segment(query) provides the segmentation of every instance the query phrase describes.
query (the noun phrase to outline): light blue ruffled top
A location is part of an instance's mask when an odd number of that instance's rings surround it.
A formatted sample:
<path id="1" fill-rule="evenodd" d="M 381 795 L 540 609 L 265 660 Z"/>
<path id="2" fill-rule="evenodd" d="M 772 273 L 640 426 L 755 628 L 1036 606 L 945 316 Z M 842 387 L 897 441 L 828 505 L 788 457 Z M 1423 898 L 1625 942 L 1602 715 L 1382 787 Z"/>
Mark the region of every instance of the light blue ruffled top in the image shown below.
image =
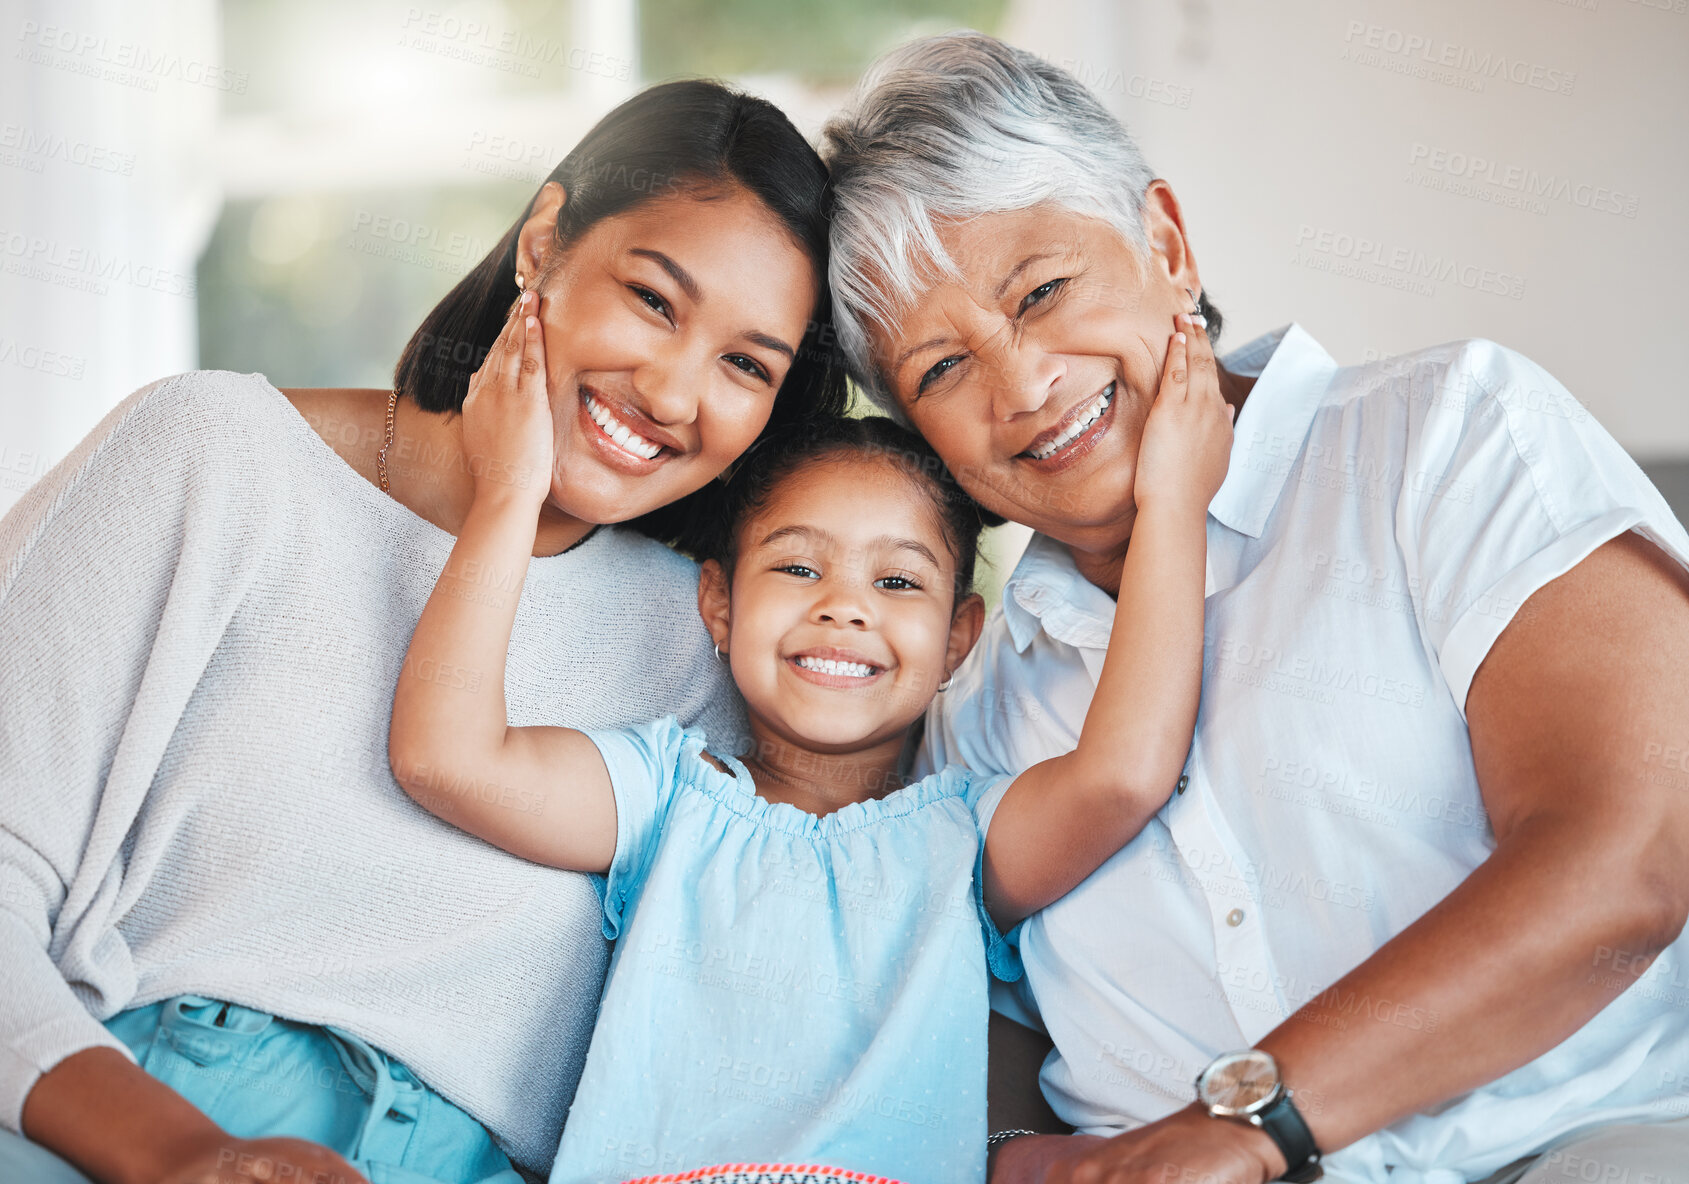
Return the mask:
<path id="1" fill-rule="evenodd" d="M 618 940 L 595 1032 L 550 1184 L 591 1184 L 725 1163 L 771 1163 L 828 1166 L 885 1176 L 910 1184 L 950 1184 L 984 1179 L 988 967 L 1002 978 L 1019 977 L 1018 958 L 985 914 L 979 887 L 983 834 L 1009 777 L 976 778 L 960 765 L 822 817 L 758 797 L 746 767 L 727 755 L 728 774 L 703 759 L 706 737 L 668 717 L 640 727 L 589 732 L 610 770 L 618 814 L 616 853 L 603 887 L 605 935 Z"/>

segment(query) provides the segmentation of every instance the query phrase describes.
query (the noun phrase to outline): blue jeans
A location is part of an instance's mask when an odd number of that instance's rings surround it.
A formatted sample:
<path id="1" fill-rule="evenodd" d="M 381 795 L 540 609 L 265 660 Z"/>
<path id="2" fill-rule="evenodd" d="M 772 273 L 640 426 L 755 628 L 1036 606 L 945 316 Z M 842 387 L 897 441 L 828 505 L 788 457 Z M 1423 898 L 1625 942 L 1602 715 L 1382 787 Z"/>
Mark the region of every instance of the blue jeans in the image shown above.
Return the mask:
<path id="1" fill-rule="evenodd" d="M 129 1047 L 146 1072 L 175 1089 L 232 1136 L 244 1138 L 292 1136 L 318 1143 L 340 1153 L 374 1184 L 524 1184 L 481 1124 L 418 1081 L 405 1067 L 358 1038 L 337 1029 L 297 1023 L 251 1009 L 194 996 L 181 996 L 118 1014 L 105 1026 Z M 0 1137 L 0 1180 L 48 1184 L 83 1184 L 85 1178 L 57 1157 L 20 1139 Z"/>

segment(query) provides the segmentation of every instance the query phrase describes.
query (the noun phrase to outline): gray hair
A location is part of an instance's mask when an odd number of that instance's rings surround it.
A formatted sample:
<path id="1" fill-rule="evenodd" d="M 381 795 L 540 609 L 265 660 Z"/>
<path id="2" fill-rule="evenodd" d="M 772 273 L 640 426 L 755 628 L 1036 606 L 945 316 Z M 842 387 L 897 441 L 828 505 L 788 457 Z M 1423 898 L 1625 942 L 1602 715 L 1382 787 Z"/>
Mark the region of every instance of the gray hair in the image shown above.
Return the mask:
<path id="1" fill-rule="evenodd" d="M 938 279 L 961 280 L 963 272 L 938 239 L 936 221 L 1021 210 L 1049 201 L 1081 215 L 1100 217 L 1140 249 L 1146 245 L 1140 209 L 1154 173 L 1121 123 L 1071 74 L 1027 51 L 971 30 L 916 40 L 887 53 L 865 74 L 848 109 L 826 123 L 822 153 L 831 170 L 834 197 L 829 274 L 838 342 L 853 375 L 878 406 L 903 419 L 872 353 L 868 323 L 894 334 L 896 318 Z M 1218 313 L 1209 313 L 1211 335 L 1218 331 Z"/>

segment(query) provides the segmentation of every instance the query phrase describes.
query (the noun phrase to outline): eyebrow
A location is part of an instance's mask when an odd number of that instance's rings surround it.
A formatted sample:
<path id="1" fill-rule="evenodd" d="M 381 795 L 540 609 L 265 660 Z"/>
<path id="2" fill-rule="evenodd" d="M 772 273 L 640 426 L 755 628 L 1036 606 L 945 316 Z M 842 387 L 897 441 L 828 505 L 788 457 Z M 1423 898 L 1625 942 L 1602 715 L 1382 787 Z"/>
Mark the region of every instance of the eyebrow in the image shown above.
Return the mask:
<path id="1" fill-rule="evenodd" d="M 1037 262 L 1056 257 L 1056 252 L 1047 252 L 1026 257 L 1009 272 L 999 284 L 993 294 L 994 300 L 1000 301 L 1011 284 L 1026 268 Z"/>
<path id="2" fill-rule="evenodd" d="M 822 529 L 801 525 L 790 525 L 774 529 L 757 546 L 763 547 L 787 538 L 801 538 L 824 545 L 833 545 L 837 541 L 831 533 Z M 941 567 L 939 560 L 929 548 L 917 540 L 883 535 L 870 541 L 869 546 L 909 550 L 916 552 L 934 567 Z"/>
<path id="3" fill-rule="evenodd" d="M 1021 260 L 1002 280 L 993 293 L 993 301 L 1000 301 L 1011 284 L 1026 268 L 1038 262 L 1057 257 L 1057 252 L 1046 252 L 1029 256 Z M 942 336 L 933 338 L 908 348 L 897 358 L 892 368 L 893 373 L 899 372 L 910 357 L 921 351 L 934 346 L 944 344 L 952 338 Z"/>
<path id="4" fill-rule="evenodd" d="M 694 303 L 701 303 L 703 299 L 702 291 L 694 277 L 669 256 L 659 251 L 638 247 L 630 249 L 630 254 L 651 260 L 659 265 L 675 282 Z"/>
<path id="5" fill-rule="evenodd" d="M 630 248 L 630 254 L 651 260 L 660 266 L 681 288 L 694 303 L 703 303 L 702 291 L 695 278 L 673 259 L 660 251 L 644 248 Z M 745 331 L 743 336 L 753 343 L 782 354 L 789 360 L 795 360 L 795 349 L 777 337 L 755 330 Z"/>
<path id="6" fill-rule="evenodd" d="M 953 338 L 940 336 L 910 347 L 901 354 L 893 365 L 893 373 L 899 372 L 909 359 L 913 355 L 931 347 L 944 344 Z"/>
<path id="7" fill-rule="evenodd" d="M 762 332 L 754 330 L 750 330 L 743 335 L 753 343 L 782 354 L 790 360 L 795 360 L 795 350 L 782 340 Z"/>

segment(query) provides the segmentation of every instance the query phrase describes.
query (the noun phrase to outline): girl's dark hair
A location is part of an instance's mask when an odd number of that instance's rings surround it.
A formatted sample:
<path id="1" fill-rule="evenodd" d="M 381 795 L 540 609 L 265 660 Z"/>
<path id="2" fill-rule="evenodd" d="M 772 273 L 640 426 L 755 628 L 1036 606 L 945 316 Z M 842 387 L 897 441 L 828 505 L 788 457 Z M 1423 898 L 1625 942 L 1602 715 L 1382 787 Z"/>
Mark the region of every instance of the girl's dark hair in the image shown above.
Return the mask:
<path id="1" fill-rule="evenodd" d="M 845 404 L 844 370 L 832 335 L 827 275 L 827 170 L 814 149 L 775 105 L 709 80 L 693 79 L 655 85 L 626 100 L 599 121 L 545 179 L 561 183 L 567 196 L 558 217 L 554 246 L 566 248 L 602 219 L 628 212 L 648 201 L 731 185 L 741 186 L 760 201 L 795 238 L 816 268 L 819 298 L 795 360 L 783 381 L 766 432 L 819 415 L 838 416 Z M 518 237 L 533 208 L 533 199 L 499 242 L 426 316 L 402 352 L 394 373 L 395 389 L 425 411 L 459 411 L 471 380 L 501 330 L 514 298 Z M 701 491 L 628 523 L 659 540 L 696 553 L 705 529 Z"/>
<path id="2" fill-rule="evenodd" d="M 731 583 L 742 525 L 767 505 L 778 485 L 805 464 L 837 458 L 873 458 L 902 471 L 928 492 L 939 518 L 946 543 L 956 561 L 955 604 L 972 591 L 981 529 L 1003 524 L 1006 520 L 982 507 L 965 492 L 923 438 L 887 417 L 824 417 L 769 432 L 741 458 L 724 483 L 715 486 L 714 528 L 698 558 L 713 558 L 723 566 Z"/>

